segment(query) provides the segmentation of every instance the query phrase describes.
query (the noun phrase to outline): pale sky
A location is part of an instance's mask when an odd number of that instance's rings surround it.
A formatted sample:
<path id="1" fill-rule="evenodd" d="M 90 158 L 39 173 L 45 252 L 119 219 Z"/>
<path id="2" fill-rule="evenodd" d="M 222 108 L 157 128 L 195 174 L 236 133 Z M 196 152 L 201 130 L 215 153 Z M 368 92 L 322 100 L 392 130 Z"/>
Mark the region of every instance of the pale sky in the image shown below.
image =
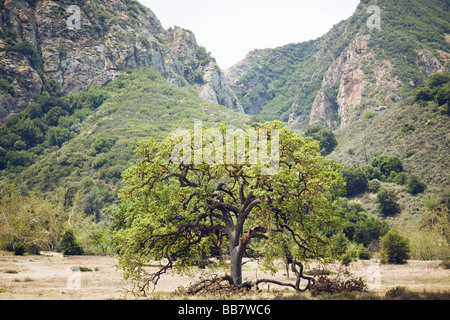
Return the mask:
<path id="1" fill-rule="evenodd" d="M 315 39 L 323 35 L 330 30 L 332 26 L 341 21 L 350 17 L 356 10 L 359 0 L 214 0 L 137 0 L 142 4 L 152 10 L 157 16 L 166 30 L 174 25 L 193 31 L 199 44 L 207 48 L 216 59 L 220 67 L 224 70 L 243 59 L 247 53 L 255 49 L 273 48 L 291 43 L 296 43 Z"/>

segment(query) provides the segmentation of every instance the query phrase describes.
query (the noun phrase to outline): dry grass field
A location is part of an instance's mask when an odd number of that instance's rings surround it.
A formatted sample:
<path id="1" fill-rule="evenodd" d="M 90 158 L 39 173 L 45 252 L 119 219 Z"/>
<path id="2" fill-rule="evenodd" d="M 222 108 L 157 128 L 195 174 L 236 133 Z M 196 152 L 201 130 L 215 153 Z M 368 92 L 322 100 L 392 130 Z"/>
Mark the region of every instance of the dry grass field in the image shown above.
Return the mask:
<path id="1" fill-rule="evenodd" d="M 65 257 L 61 255 L 15 256 L 5 252 L 0 252 L 0 300 L 96 300 L 119 299 L 137 299 L 131 293 L 126 294 L 131 285 L 122 280 L 122 273 L 115 268 L 116 259 L 112 257 L 93 257 L 89 256 Z M 384 296 L 387 291 L 398 286 L 405 287 L 414 292 L 450 292 L 450 270 L 439 267 L 440 261 L 411 261 L 406 265 L 380 265 L 373 261 L 361 261 L 351 264 L 348 269 L 354 276 L 366 279 L 370 285 L 371 296 Z M 177 299 L 181 298 L 171 294 L 180 286 L 187 286 L 206 273 L 224 274 L 223 270 L 200 270 L 193 268 L 191 276 L 181 276 L 170 274 L 163 276 L 154 293 L 150 294 L 147 298 L 156 299 Z M 248 280 L 270 276 L 262 272 L 255 263 L 249 262 L 244 267 L 244 278 Z M 285 269 L 281 268 L 273 278 L 283 281 L 288 281 Z M 274 286 L 269 287 L 263 287 L 264 298 L 271 298 L 268 289 L 274 291 Z M 74 267 L 78 267 L 82 272 L 73 272 Z M 289 291 L 282 290 L 287 294 L 289 299 Z"/>

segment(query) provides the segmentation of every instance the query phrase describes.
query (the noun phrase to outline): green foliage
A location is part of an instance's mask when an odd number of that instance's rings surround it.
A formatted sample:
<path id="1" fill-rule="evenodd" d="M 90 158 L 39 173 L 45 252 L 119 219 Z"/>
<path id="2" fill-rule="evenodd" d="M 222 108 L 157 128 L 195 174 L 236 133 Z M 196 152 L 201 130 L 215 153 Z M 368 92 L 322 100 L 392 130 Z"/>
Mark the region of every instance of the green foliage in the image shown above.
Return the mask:
<path id="1" fill-rule="evenodd" d="M 381 186 L 381 184 L 379 180 L 375 179 L 368 182 L 368 188 L 367 188 L 369 192 L 376 193 L 380 190 Z"/>
<path id="2" fill-rule="evenodd" d="M 205 47 L 199 46 L 198 46 L 196 50 L 196 57 L 199 62 L 200 65 L 204 67 L 205 66 L 214 60 L 211 56 L 211 54 L 207 51 Z"/>
<path id="3" fill-rule="evenodd" d="M 405 185 L 407 183 L 408 179 L 408 174 L 405 172 L 401 172 L 397 174 L 394 179 L 394 182 L 399 185 Z"/>
<path id="4" fill-rule="evenodd" d="M 94 155 L 102 153 L 106 153 L 110 151 L 110 150 L 116 143 L 118 139 L 115 137 L 98 137 L 94 142 L 92 146 L 92 148 Z"/>
<path id="5" fill-rule="evenodd" d="M 0 80 L 0 90 L 1 90 L 11 95 L 14 95 L 14 88 L 12 84 L 5 79 L 3 78 L 1 79 Z"/>
<path id="6" fill-rule="evenodd" d="M 405 264 L 409 258 L 410 253 L 410 249 L 409 240 L 401 235 L 395 230 L 391 230 L 382 238 L 381 245 L 381 252 L 384 260 L 383 261 L 390 264 Z"/>
<path id="7" fill-rule="evenodd" d="M 313 125 L 308 127 L 305 133 L 305 137 L 310 137 L 319 142 L 322 156 L 325 156 L 331 153 L 336 147 L 338 143 L 334 134 L 331 129 L 327 129 L 319 125 Z"/>
<path id="8" fill-rule="evenodd" d="M 361 167 L 361 168 L 364 172 L 365 175 L 369 181 L 374 180 L 380 180 L 382 179 L 382 175 L 380 170 L 378 167 L 374 167 L 369 165 Z"/>
<path id="9" fill-rule="evenodd" d="M 197 68 L 194 72 L 194 82 L 201 85 L 205 83 L 203 77 L 203 72 L 201 68 Z"/>
<path id="10" fill-rule="evenodd" d="M 365 112 L 364 116 L 366 119 L 370 119 L 374 117 L 375 113 L 375 111 L 373 110 L 369 110 Z"/>
<path id="11" fill-rule="evenodd" d="M 377 156 L 379 157 L 375 157 L 372 163 L 372 167 L 377 167 L 380 171 L 383 176 L 389 177 L 391 173 L 391 172 L 398 173 L 402 172 L 403 171 L 403 167 L 402 163 L 399 158 L 391 156 Z"/>
<path id="12" fill-rule="evenodd" d="M 20 256 L 24 255 L 25 251 L 25 247 L 23 243 L 21 242 L 16 242 L 13 247 L 14 253 L 16 256 Z"/>
<path id="13" fill-rule="evenodd" d="M 64 255 L 83 255 L 83 250 L 81 246 L 77 243 L 73 230 L 69 229 L 70 230 L 66 230 L 62 236 L 61 243 L 60 242 L 61 251 L 62 251 Z"/>
<path id="14" fill-rule="evenodd" d="M 63 206 L 64 198 L 62 192 L 58 191 L 58 193 L 53 195 L 51 199 L 40 196 L 36 194 L 28 195 L 22 195 L 21 191 L 13 185 L 4 185 L 0 189 L 0 211 L 2 214 L 2 222 L 0 225 L 0 249 L 14 250 L 20 242 L 24 247 L 25 251 L 33 254 L 37 253 L 41 250 L 55 250 L 58 245 L 58 239 L 63 226 L 68 221 L 65 220 L 66 214 Z"/>
<path id="15" fill-rule="evenodd" d="M 446 73 L 447 74 L 435 74 L 430 77 L 427 82 L 419 87 L 414 91 L 414 95 L 416 102 L 426 101 L 425 102 L 431 101 L 435 101 L 439 106 L 448 105 L 450 102 L 450 74 Z"/>
<path id="16" fill-rule="evenodd" d="M 391 216 L 400 213 L 400 207 L 398 204 L 398 197 L 395 191 L 396 190 L 388 189 L 382 189 L 378 192 L 377 197 L 378 207 L 380 212 L 385 216 Z"/>
<path id="17" fill-rule="evenodd" d="M 81 122 L 86 118 L 107 99 L 108 95 L 106 92 L 99 92 L 97 87 L 93 87 L 88 90 L 63 97 L 55 97 L 43 95 L 37 99 L 35 103 L 29 105 L 24 112 L 8 117 L 5 121 L 5 125 L 1 127 L 0 146 L 7 153 L 1 152 L 0 157 L 0 170 L 8 169 L 11 171 L 16 172 L 32 165 L 34 161 L 39 155 L 39 151 L 46 147 L 51 146 L 61 147 L 66 142 L 74 138 L 76 134 Z"/>
<path id="18" fill-rule="evenodd" d="M 416 194 L 422 193 L 426 190 L 426 186 L 420 179 L 417 175 L 412 175 L 408 180 L 408 182 L 406 188 L 407 192 L 408 192 L 413 195 L 418 195 Z"/>
<path id="19" fill-rule="evenodd" d="M 73 136 L 70 131 L 66 128 L 60 127 L 51 127 L 47 132 L 46 137 L 46 141 L 52 146 L 56 146 L 60 147 L 62 146 L 64 142 L 69 141 Z"/>
<path id="20" fill-rule="evenodd" d="M 34 163 L 34 155 L 26 151 L 21 150 L 23 151 L 12 151 L 7 153 L 6 158 L 7 163 L 7 167 L 12 170 L 15 168 L 19 168 L 27 167 Z"/>
<path id="21" fill-rule="evenodd" d="M 160 271 L 174 268 L 181 272 L 200 259 L 215 256 L 221 258 L 224 253 L 221 244 L 228 245 L 231 262 L 231 275 L 238 285 L 242 259 L 247 248 L 253 249 L 256 255 L 260 256 L 266 268 L 273 270 L 274 260 L 287 251 L 300 258 L 325 257 L 331 254 L 323 243 L 333 244 L 333 239 L 325 235 L 339 232 L 341 220 L 332 209 L 332 200 L 344 187 L 336 163 L 329 162 L 319 155 L 318 143 L 304 139 L 279 123 L 255 124 L 255 128 L 280 129 L 280 169 L 272 175 L 262 175 L 263 164 L 235 164 L 177 164 L 169 161 L 178 141 L 173 141 L 170 136 L 162 142 L 151 140 L 142 142 L 136 152 L 143 159 L 137 164 L 132 166 L 123 174 L 124 186 L 120 192 L 121 205 L 114 213 L 113 236 L 119 256 L 119 264 L 127 278 L 136 279 L 143 289 L 158 279 L 144 273 L 142 267 L 150 261 L 167 259 Z M 222 135 L 226 133 L 226 125 L 221 125 L 217 128 Z M 205 141 L 204 149 L 212 145 Z M 306 185 L 309 191 L 301 192 Z"/>
<path id="22" fill-rule="evenodd" d="M 336 212 L 345 220 L 344 234 L 348 240 L 368 247 L 373 241 L 377 241 L 389 231 L 389 227 L 386 222 L 376 218 L 368 216 L 361 204 L 349 202 L 346 198 L 341 198 L 336 207 Z"/>
<path id="23" fill-rule="evenodd" d="M 357 194 L 362 193 L 366 191 L 368 186 L 368 179 L 363 169 L 356 167 L 352 167 L 348 168 L 343 168 L 342 175 L 346 183 L 347 193 L 348 196 L 353 196 Z"/>

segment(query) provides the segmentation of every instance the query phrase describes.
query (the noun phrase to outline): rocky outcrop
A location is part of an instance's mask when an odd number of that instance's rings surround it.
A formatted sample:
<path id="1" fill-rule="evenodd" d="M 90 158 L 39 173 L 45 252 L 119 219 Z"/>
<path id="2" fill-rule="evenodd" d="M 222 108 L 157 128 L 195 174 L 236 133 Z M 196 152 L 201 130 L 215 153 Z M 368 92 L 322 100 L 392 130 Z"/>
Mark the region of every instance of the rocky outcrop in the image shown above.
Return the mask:
<path id="1" fill-rule="evenodd" d="M 421 71 L 428 77 L 436 73 L 442 73 L 446 71 L 446 69 L 441 63 L 430 51 L 426 49 L 421 49 L 423 50 L 418 50 L 416 51 L 417 57 L 417 64 Z"/>
<path id="2" fill-rule="evenodd" d="M 260 52 L 260 50 L 254 50 L 247 54 L 245 58 L 226 70 L 225 70 L 224 74 L 226 83 L 232 88 L 236 88 L 240 87 L 243 88 L 243 84 L 240 82 L 245 74 L 253 67 L 255 62 L 256 62 Z M 247 114 L 254 115 L 258 115 L 261 111 L 263 106 L 267 103 L 268 99 L 262 95 L 254 101 L 252 101 L 252 105 L 245 111 Z M 244 108 L 240 105 L 238 99 L 236 98 L 238 105 L 238 109 L 242 112 L 244 112 Z M 246 83 L 246 86 L 252 87 L 252 83 Z"/>
<path id="3" fill-rule="evenodd" d="M 114 80 L 127 69 L 153 68 L 169 81 L 178 86 L 197 85 L 201 96 L 211 102 L 223 105 L 229 108 L 240 109 L 236 97 L 227 86 L 223 73 L 212 58 L 207 66 L 202 66 L 196 55 L 198 45 L 193 33 L 177 27 L 165 31 L 153 12 L 133 0 L 93 1 L 89 0 L 51 1 L 0 0 L 2 13 L 0 19 L 0 76 L 11 83 L 13 90 L 5 90 L 4 86 L 0 87 L 0 121 L 9 114 L 22 110 L 45 90 L 60 89 L 63 93 L 75 92 L 93 85 L 103 85 Z M 68 21 L 72 13 L 65 10 L 71 5 L 77 5 L 80 9 L 81 29 L 68 28 Z M 204 82 L 200 85 L 195 82 L 195 73 L 199 70 L 203 73 Z"/>
<path id="4" fill-rule="evenodd" d="M 184 68 L 183 73 L 185 78 L 191 83 L 195 83 L 201 98 L 212 103 L 225 106 L 230 109 L 234 109 L 242 113 L 244 112 L 242 107 L 239 103 L 237 97 L 229 87 L 224 74 L 215 61 L 205 49 L 199 47 L 194 34 L 190 31 L 175 26 L 174 28 L 170 28 L 166 34 L 166 38 L 171 51 L 183 61 Z M 197 79 L 195 75 L 196 69 L 201 72 L 201 79 Z M 206 57 L 200 56 L 205 54 Z"/>
<path id="5" fill-rule="evenodd" d="M 228 84 L 232 86 L 236 86 L 244 75 L 252 68 L 253 64 L 258 57 L 260 50 L 254 50 L 247 54 L 245 58 L 240 61 L 226 70 L 225 71 L 225 76 Z"/>
<path id="6" fill-rule="evenodd" d="M 354 110 L 360 105 L 364 88 L 363 80 L 364 74 L 359 65 L 363 55 L 367 49 L 367 45 L 370 35 L 365 35 L 356 38 L 342 53 L 336 61 L 335 60 L 327 71 L 323 80 L 322 86 L 313 104 L 310 116 L 310 124 L 320 123 L 324 123 L 329 126 L 335 126 L 339 121 L 341 125 L 347 125 L 352 122 L 354 117 L 358 115 Z M 338 88 L 337 95 L 331 88 Z"/>

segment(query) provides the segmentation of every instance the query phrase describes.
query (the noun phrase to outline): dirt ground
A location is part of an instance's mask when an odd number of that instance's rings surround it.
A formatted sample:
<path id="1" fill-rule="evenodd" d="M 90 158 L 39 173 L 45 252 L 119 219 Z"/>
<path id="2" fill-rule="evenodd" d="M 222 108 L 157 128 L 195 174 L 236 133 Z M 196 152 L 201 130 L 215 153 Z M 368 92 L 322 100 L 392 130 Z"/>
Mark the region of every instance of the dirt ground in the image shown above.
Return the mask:
<path id="1" fill-rule="evenodd" d="M 121 271 L 116 269 L 116 259 L 112 257 L 95 257 L 87 256 L 65 257 L 61 255 L 48 253 L 37 256 L 14 256 L 4 252 L 0 252 L 0 300 L 95 300 L 118 299 L 136 299 L 133 295 L 126 293 L 131 287 L 130 283 L 123 281 Z M 360 261 L 351 265 L 348 269 L 355 276 L 362 277 L 367 281 L 370 291 L 379 294 L 384 294 L 387 290 L 399 286 L 407 287 L 413 291 L 450 291 L 450 270 L 445 270 L 439 266 L 440 261 L 411 261 L 406 265 L 381 265 L 373 261 Z M 204 273 L 224 274 L 224 270 L 198 270 L 194 268 L 191 276 L 181 276 L 170 274 L 162 277 L 153 297 L 171 298 L 167 293 L 173 292 L 180 286 L 187 286 L 196 280 Z M 244 280 L 272 277 L 263 273 L 255 262 L 249 262 L 243 266 L 243 274 Z M 289 281 L 285 270 L 282 268 L 273 278 L 282 281 Z"/>

